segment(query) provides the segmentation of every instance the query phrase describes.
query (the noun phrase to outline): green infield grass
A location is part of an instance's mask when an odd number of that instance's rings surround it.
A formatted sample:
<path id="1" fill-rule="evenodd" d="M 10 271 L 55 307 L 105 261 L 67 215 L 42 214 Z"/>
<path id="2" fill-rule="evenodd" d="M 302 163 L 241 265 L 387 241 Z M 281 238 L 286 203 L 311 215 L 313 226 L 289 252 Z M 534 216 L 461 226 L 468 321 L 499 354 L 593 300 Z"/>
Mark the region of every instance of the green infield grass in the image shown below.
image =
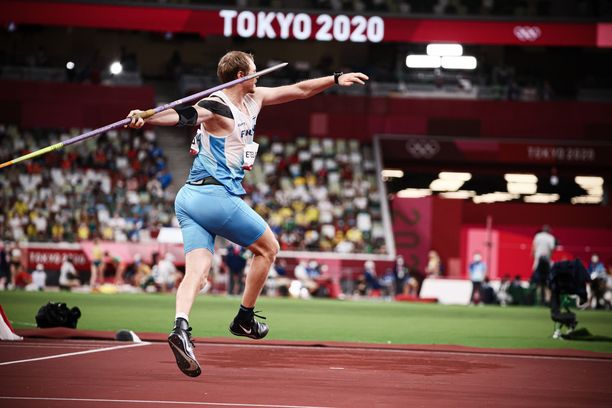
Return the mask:
<path id="1" fill-rule="evenodd" d="M 570 348 L 612 353 L 612 313 L 607 311 L 577 311 L 579 327 L 587 328 L 597 341 L 552 340 L 553 325 L 546 307 L 474 307 L 363 300 L 357 301 L 344 301 L 320 299 L 302 300 L 262 297 L 256 308 L 261 310 L 271 328 L 268 339 L 319 341 L 340 341 L 394 344 L 446 344 L 498 348 Z M 138 332 L 169 332 L 174 318 L 174 294 L 94 294 L 59 292 L 0 292 L 0 303 L 16 328 L 35 328 L 35 313 L 47 301 L 66 302 L 69 307 L 78 306 L 83 313 L 77 328 L 84 329 L 113 331 L 128 329 Z M 194 337 L 231 337 L 228 326 L 240 303 L 241 298 L 207 295 L 198 298 L 190 316 Z"/>

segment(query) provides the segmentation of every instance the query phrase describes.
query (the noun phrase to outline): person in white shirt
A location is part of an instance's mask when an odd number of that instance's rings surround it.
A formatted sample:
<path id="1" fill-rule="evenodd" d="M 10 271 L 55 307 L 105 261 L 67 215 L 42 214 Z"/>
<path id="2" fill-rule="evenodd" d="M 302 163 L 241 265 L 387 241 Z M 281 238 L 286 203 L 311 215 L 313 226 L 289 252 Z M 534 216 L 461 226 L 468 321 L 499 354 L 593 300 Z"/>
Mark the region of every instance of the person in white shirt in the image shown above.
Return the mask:
<path id="1" fill-rule="evenodd" d="M 174 288 L 176 281 L 176 274 L 177 270 L 174 264 L 174 258 L 173 254 L 168 252 L 165 256 L 164 259 L 160 260 L 155 271 L 155 275 L 154 277 L 156 284 L 160 286 L 161 290 L 164 292 L 168 292 Z"/>
<path id="2" fill-rule="evenodd" d="M 31 291 L 44 291 L 46 284 L 46 279 L 47 275 L 42 264 L 38 263 L 36 269 L 32 272 L 31 276 L 32 278 L 32 282 L 26 286 L 26 290 Z"/>
<path id="3" fill-rule="evenodd" d="M 478 251 L 473 254 L 473 260 L 468 266 L 468 272 L 470 279 L 472 283 L 472 290 L 470 298 L 470 304 L 481 304 L 481 300 L 482 284 L 486 277 L 487 273 L 487 264 L 483 261 L 482 256 Z"/>
<path id="4" fill-rule="evenodd" d="M 540 300 L 541 304 L 547 304 L 549 297 L 549 293 L 547 289 L 547 283 L 550 271 L 552 255 L 557 244 L 555 237 L 551 234 L 549 225 L 543 225 L 542 229 L 534 237 L 532 244 L 532 253 L 534 258 L 532 280 L 530 281 L 540 287 Z"/>
<path id="5" fill-rule="evenodd" d="M 71 256 L 64 256 L 62 264 L 60 270 L 60 274 L 59 283 L 61 288 L 65 288 L 70 289 L 77 287 L 81 285 L 80 281 L 78 277 L 76 269 L 73 264 Z"/>
<path id="6" fill-rule="evenodd" d="M 308 298 L 318 290 L 319 284 L 309 275 L 308 270 L 308 262 L 305 260 L 300 260 L 299 264 L 295 267 L 294 271 L 294 275 L 296 279 L 300 282 L 301 288 L 305 288 L 307 291 L 301 291 L 300 289 L 299 296 L 307 297 Z"/>

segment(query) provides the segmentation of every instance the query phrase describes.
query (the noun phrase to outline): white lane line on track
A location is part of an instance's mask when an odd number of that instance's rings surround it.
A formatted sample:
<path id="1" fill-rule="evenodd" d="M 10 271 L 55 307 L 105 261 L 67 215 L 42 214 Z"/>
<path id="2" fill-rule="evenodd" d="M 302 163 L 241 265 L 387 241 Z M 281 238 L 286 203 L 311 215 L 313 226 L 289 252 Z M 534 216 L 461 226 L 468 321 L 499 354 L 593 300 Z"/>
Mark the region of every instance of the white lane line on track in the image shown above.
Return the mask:
<path id="1" fill-rule="evenodd" d="M 346 352 L 355 351 L 361 351 L 369 353 L 396 353 L 419 354 L 427 355 L 427 357 L 433 357 L 441 355 L 464 356 L 468 358 L 481 356 L 486 357 L 493 357 L 542 360 L 559 360 L 612 363 L 612 359 L 608 357 L 598 357 L 554 356 L 539 355 L 519 354 L 510 354 L 490 352 L 453 351 L 420 350 L 408 349 L 404 350 L 400 349 L 380 349 L 363 347 L 322 347 L 286 345 L 228 344 L 197 342 L 204 346 L 251 348 L 272 348 L 303 349 L 327 352 L 340 351 Z"/>
<path id="2" fill-rule="evenodd" d="M 94 345 L 53 345 L 31 344 L 26 344 L 20 343 L 22 344 L 12 344 L 8 345 L 2 344 L 0 350 L 4 349 L 13 348 L 33 348 L 54 349 L 91 349 L 99 346 Z"/>
<path id="3" fill-rule="evenodd" d="M 78 341 L 66 339 L 53 339 L 56 341 L 30 341 L 28 338 L 26 341 L 22 341 L 0 342 L 0 349 L 4 347 L 9 347 L 30 345 L 43 346 L 73 347 L 84 346 L 90 347 L 107 346 L 115 345 L 119 342 L 116 340 L 111 340 L 102 342 L 100 341 Z"/>
<path id="4" fill-rule="evenodd" d="M 86 354 L 115 350 L 123 349 L 148 345 L 151 343 L 142 342 L 144 343 L 133 343 L 126 345 L 117 346 L 83 351 L 47 356 L 35 358 L 20 360 L 11 361 L 5 362 L 0 363 L 0 366 L 31 362 L 59 358 L 67 357 Z"/>
<path id="5" fill-rule="evenodd" d="M 331 408 L 333 407 L 315 406 L 289 405 L 260 404 L 238 403 L 210 402 L 202 402 L 198 401 L 194 402 L 182 401 L 170 401 L 148 400 L 135 400 L 113 399 L 74 398 L 55 398 L 33 397 L 20 397 L 0 396 L 0 399 L 11 400 L 22 400 L 55 401 L 91 402 L 114 403 L 127 403 L 154 404 L 177 405 L 188 405 L 211 406 L 244 407 L 273 408 Z"/>

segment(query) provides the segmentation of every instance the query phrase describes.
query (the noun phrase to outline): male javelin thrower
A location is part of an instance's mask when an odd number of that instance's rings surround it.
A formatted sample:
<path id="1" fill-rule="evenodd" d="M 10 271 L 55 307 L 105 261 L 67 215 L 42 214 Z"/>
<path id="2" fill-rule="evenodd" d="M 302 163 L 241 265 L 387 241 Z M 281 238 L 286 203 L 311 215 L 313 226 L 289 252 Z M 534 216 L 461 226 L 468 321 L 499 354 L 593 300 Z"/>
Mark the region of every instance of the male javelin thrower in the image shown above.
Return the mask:
<path id="1" fill-rule="evenodd" d="M 364 73 L 335 73 L 330 76 L 307 80 L 291 85 L 269 88 L 256 86 L 255 78 L 214 93 L 193 106 L 165 110 L 143 120 L 141 110 L 132 110 L 128 116 L 132 118 L 130 127 L 139 128 L 146 124 L 164 126 L 200 126 L 190 146 L 195 158 L 187 180 L 176 196 L 175 209 L 183 236 L 186 265 L 185 275 L 176 293 L 176 319 L 168 340 L 180 370 L 186 375 L 194 377 L 200 375 L 201 369 L 194 353 L 188 318 L 195 297 L 205 283 L 212 263 L 215 237 L 219 235 L 250 250 L 254 255 L 246 279 L 246 285 L 239 310 L 229 327 L 231 334 L 258 339 L 265 337 L 269 330 L 267 325 L 256 320 L 254 310 L 255 304 L 279 249 L 279 244 L 267 223 L 240 198 L 246 193 L 241 183 L 246 171 L 252 168 L 257 152 L 258 145 L 253 139 L 257 116 L 262 107 L 311 97 L 335 85 L 346 86 L 365 83 L 369 78 Z M 219 60 L 217 75 L 222 84 L 256 72 L 253 55 L 239 51 L 230 51 Z"/>

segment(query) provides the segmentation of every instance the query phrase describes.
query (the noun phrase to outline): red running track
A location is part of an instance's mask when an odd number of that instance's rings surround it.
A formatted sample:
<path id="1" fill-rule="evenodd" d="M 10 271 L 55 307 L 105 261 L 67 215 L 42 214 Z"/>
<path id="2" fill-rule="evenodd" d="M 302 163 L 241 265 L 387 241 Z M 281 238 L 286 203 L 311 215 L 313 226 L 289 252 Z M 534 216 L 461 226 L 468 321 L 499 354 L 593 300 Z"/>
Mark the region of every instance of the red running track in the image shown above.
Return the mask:
<path id="1" fill-rule="evenodd" d="M 138 407 L 328 407 L 527 407 L 608 407 L 612 398 L 612 360 L 609 355 L 564 356 L 502 353 L 492 350 L 475 352 L 385 348 L 346 346 L 319 347 L 246 342 L 218 343 L 197 343 L 196 353 L 203 367 L 203 375 L 194 379 L 185 376 L 176 368 L 173 356 L 166 344 L 161 342 L 139 344 L 110 341 L 28 339 L 22 342 L 0 342 L 0 406 L 5 407 L 127 408 Z"/>

